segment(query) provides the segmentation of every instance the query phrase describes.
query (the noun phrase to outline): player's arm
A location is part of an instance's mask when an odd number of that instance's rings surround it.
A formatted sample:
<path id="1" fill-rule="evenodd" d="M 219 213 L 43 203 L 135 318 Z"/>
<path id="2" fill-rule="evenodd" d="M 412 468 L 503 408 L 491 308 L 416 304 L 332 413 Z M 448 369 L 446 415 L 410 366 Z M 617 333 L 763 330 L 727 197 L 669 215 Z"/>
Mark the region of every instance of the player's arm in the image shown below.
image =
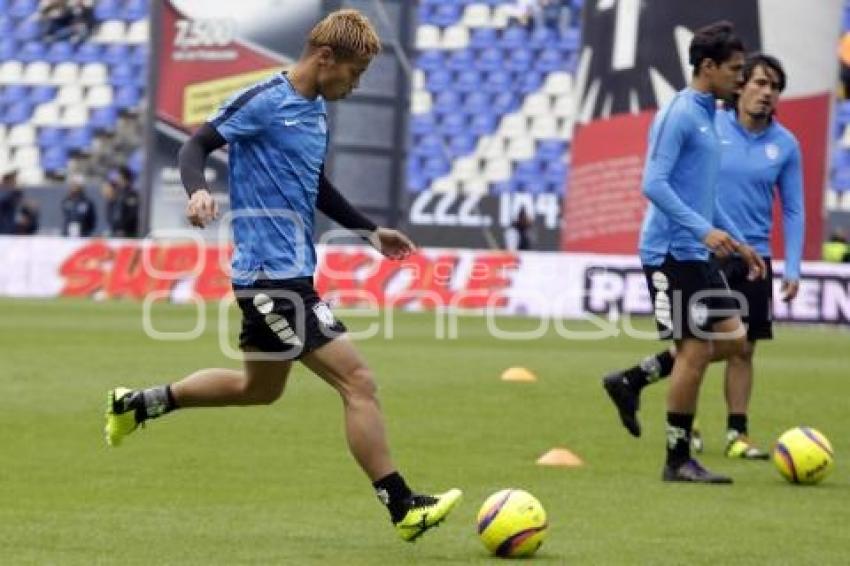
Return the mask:
<path id="1" fill-rule="evenodd" d="M 778 181 L 778 185 L 783 217 L 783 224 L 785 247 L 785 270 L 782 289 L 784 301 L 790 301 L 795 297 L 799 288 L 800 269 L 803 250 L 805 223 L 802 168 L 802 161 L 799 146 L 795 147 L 782 169 Z"/>
<path id="2" fill-rule="evenodd" d="M 674 191 L 670 182 L 671 174 L 689 134 L 689 129 L 693 127 L 691 118 L 683 112 L 679 112 L 676 108 L 670 108 L 667 114 L 653 131 L 651 135 L 649 152 L 644 170 L 642 185 L 643 194 L 659 209 L 663 212 L 674 222 L 684 227 L 704 241 L 712 230 L 711 224 L 682 201 Z"/>
<path id="3" fill-rule="evenodd" d="M 358 234 L 384 255 L 393 259 L 403 259 L 416 249 L 415 244 L 405 235 L 399 231 L 378 226 L 354 207 L 326 177 L 323 168 L 320 174 L 316 208 L 342 226 Z"/>
<path id="4" fill-rule="evenodd" d="M 210 154 L 227 143 L 224 138 L 210 123 L 206 123 L 184 143 L 179 152 L 178 159 L 181 180 L 189 197 L 186 215 L 192 225 L 202 228 L 208 223 L 217 217 L 218 213 L 217 203 L 212 196 L 205 178 L 204 171 L 207 159 Z"/>

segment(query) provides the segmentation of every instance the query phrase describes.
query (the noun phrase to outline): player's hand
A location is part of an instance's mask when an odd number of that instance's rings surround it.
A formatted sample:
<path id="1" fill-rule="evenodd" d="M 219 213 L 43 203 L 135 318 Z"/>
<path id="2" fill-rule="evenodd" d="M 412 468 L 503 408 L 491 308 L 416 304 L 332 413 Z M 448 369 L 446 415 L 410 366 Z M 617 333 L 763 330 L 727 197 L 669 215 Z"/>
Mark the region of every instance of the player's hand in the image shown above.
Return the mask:
<path id="1" fill-rule="evenodd" d="M 726 258 L 736 251 L 739 245 L 727 232 L 719 229 L 711 229 L 703 240 L 704 244 L 719 258 Z"/>
<path id="2" fill-rule="evenodd" d="M 782 294 L 782 298 L 784 302 L 790 302 L 794 300 L 798 293 L 799 289 L 799 280 L 783 280 L 781 290 Z"/>
<path id="3" fill-rule="evenodd" d="M 203 229 L 209 223 L 218 218 L 219 212 L 217 203 L 208 190 L 198 190 L 192 194 L 187 205 L 186 214 L 188 220 L 192 225 Z"/>
<path id="4" fill-rule="evenodd" d="M 411 254 L 416 251 L 416 245 L 404 234 L 397 230 L 387 228 L 379 227 L 369 235 L 369 241 L 373 247 L 390 259 L 401 260 L 406 258 Z"/>
<path id="5" fill-rule="evenodd" d="M 753 281 L 766 278 L 767 268 L 763 259 L 751 246 L 744 244 L 738 244 L 736 250 L 749 267 L 748 280 Z"/>

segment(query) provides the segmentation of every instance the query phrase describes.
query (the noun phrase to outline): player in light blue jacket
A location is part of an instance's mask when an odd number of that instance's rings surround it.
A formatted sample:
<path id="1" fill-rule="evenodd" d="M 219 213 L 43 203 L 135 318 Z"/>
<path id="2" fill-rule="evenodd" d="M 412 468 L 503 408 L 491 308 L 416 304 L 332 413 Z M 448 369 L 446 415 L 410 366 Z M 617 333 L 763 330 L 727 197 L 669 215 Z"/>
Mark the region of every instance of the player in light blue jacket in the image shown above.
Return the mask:
<path id="1" fill-rule="evenodd" d="M 781 291 L 783 300 L 791 302 L 798 292 L 804 232 L 804 217 L 801 155 L 798 141 L 775 117 L 776 104 L 786 84 L 786 76 L 780 61 L 768 55 L 754 54 L 747 58 L 742 74 L 742 85 L 730 109 L 716 113 L 714 122 L 721 146 L 720 172 L 717 187 L 720 207 L 742 235 L 745 242 L 754 248 L 766 264 L 767 278 L 752 280 L 747 277 L 748 268 L 740 257 L 729 258 L 720 265 L 720 272 L 733 290 L 738 292 L 747 305 L 743 320 L 747 327 L 747 340 L 745 349 L 726 358 L 727 441 L 725 453 L 728 457 L 761 460 L 768 459 L 768 453 L 755 446 L 748 438 L 748 408 L 753 382 L 753 355 L 758 340 L 772 339 L 772 274 L 770 241 L 774 199 L 778 196 L 781 202 L 785 248 L 785 264 Z M 607 375 L 603 382 L 618 407 L 623 424 L 635 437 L 641 434 L 636 414 L 640 392 L 643 387 L 670 374 L 676 353 L 674 348 L 644 359 L 639 365 Z M 701 450 L 701 439 L 697 437 L 697 448 Z"/>

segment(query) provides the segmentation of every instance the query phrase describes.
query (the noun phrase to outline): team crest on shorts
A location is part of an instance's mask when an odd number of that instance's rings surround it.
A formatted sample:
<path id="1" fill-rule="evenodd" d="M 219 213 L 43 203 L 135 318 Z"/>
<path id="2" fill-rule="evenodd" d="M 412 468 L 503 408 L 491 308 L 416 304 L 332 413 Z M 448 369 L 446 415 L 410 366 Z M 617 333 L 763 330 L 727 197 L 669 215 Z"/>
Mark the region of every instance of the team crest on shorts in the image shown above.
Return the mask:
<path id="1" fill-rule="evenodd" d="M 765 154 L 771 161 L 775 161 L 779 156 L 780 151 L 779 146 L 773 143 L 769 143 L 765 145 Z"/>
<path id="2" fill-rule="evenodd" d="M 691 321 L 698 326 L 704 326 L 708 319 L 708 307 L 702 302 L 698 301 L 691 304 Z"/>
<path id="3" fill-rule="evenodd" d="M 334 325 L 336 321 L 334 316 L 332 312 L 326 303 L 320 302 L 313 306 L 313 311 L 317 318 L 324 326 L 329 327 Z"/>

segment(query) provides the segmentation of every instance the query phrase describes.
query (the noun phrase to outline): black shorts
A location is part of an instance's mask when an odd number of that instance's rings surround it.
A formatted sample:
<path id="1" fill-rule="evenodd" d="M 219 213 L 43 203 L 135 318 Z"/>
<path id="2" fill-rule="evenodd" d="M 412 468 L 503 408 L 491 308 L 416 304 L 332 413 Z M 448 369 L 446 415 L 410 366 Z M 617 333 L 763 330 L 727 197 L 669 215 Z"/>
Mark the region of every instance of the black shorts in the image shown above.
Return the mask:
<path id="1" fill-rule="evenodd" d="M 690 337 L 707 339 L 715 323 L 738 315 L 739 306 L 718 268 L 708 261 L 677 260 L 668 254 L 661 266 L 643 265 L 647 280 L 656 323 L 661 339 L 672 339 L 677 340 Z"/>
<path id="2" fill-rule="evenodd" d="M 239 343 L 241 349 L 269 353 L 282 354 L 281 359 L 297 359 L 327 343 L 346 332 L 346 328 L 342 322 L 337 320 L 326 303 L 322 301 L 314 289 L 312 276 L 281 280 L 259 279 L 249 286 L 233 285 L 234 293 L 243 315 Z"/>
<path id="3" fill-rule="evenodd" d="M 743 295 L 747 302 L 747 308 L 741 312 L 743 322 L 747 325 L 747 336 L 749 341 L 772 339 L 772 313 L 773 273 L 770 257 L 763 257 L 767 268 L 766 278 L 750 281 L 747 277 L 749 270 L 744 260 L 738 257 L 732 257 L 721 264 L 721 269 L 725 276 L 731 289 Z"/>

